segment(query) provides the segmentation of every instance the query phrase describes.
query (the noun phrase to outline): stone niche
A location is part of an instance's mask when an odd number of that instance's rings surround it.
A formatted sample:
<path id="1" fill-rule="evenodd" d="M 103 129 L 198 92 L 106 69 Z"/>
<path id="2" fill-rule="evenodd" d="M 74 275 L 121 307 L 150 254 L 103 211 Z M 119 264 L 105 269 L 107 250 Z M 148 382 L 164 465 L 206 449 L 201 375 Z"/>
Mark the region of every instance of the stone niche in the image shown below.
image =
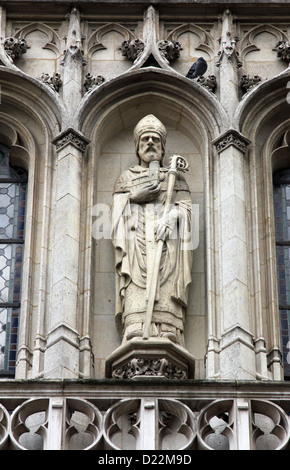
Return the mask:
<path id="1" fill-rule="evenodd" d="M 177 153 L 185 157 L 189 163 L 189 170 L 185 176 L 191 191 L 193 204 L 195 204 L 198 211 L 199 240 L 198 245 L 193 254 L 192 277 L 192 282 L 189 293 L 189 304 L 186 317 L 185 334 L 186 350 L 195 357 L 195 378 L 204 378 L 204 357 L 206 350 L 205 273 L 205 238 L 204 225 L 205 221 L 204 204 L 204 181 L 205 163 L 207 159 L 206 150 L 202 146 L 204 141 L 188 116 L 186 111 L 182 106 L 154 94 L 150 96 L 144 95 L 119 106 L 112 111 L 98 128 L 94 139 L 95 153 L 92 160 L 94 180 L 92 181 L 93 199 L 93 205 L 100 204 L 110 205 L 115 181 L 121 172 L 137 163 L 133 139 L 133 130 L 138 121 L 147 114 L 153 114 L 161 120 L 167 128 L 168 134 L 166 147 L 165 164 L 168 165 L 168 157 Z M 118 334 L 115 325 L 114 251 L 108 232 L 104 238 L 96 239 L 94 233 L 96 216 L 93 220 L 93 243 L 92 258 L 93 270 L 92 303 L 93 333 L 92 338 L 96 377 L 105 377 L 105 361 L 121 345 L 121 339 Z"/>

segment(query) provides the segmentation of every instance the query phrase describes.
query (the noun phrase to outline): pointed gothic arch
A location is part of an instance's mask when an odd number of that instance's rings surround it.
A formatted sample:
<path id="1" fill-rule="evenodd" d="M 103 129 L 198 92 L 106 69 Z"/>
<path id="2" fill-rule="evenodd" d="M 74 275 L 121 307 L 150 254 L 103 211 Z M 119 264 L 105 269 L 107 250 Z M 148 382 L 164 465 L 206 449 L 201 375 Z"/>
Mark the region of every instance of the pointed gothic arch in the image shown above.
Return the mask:
<path id="1" fill-rule="evenodd" d="M 289 128 L 289 104 L 287 100 L 287 85 L 290 79 L 289 69 L 284 72 L 262 83 L 252 90 L 241 102 L 236 112 L 236 125 L 251 141 L 248 158 L 248 227 L 251 250 L 250 267 L 252 273 L 251 296 L 256 338 L 260 341 L 266 357 L 269 374 L 275 380 L 283 379 L 279 317 L 279 307 L 275 239 L 275 224 L 273 200 L 273 172 L 285 164 L 285 150 L 281 144 L 282 137 Z"/>
<path id="2" fill-rule="evenodd" d="M 24 378 L 30 376 L 32 367 L 37 371 L 41 370 L 41 348 L 40 344 L 45 335 L 45 318 L 48 299 L 49 281 L 46 272 L 49 261 L 49 250 L 50 216 L 52 209 L 51 189 L 53 182 L 54 153 L 51 141 L 60 130 L 62 125 L 62 105 L 55 93 L 39 81 L 28 76 L 25 73 L 4 67 L 0 67 L 1 99 L 0 126 L 0 136 L 11 149 L 9 158 L 12 166 L 24 168 L 28 174 L 25 225 L 25 244 L 23 256 L 23 276 L 17 352 L 16 378 Z M 41 249 L 36 248 L 36 240 L 41 240 Z"/>
<path id="3" fill-rule="evenodd" d="M 194 268 L 194 292 L 192 293 L 187 342 L 190 349 L 198 353 L 198 361 L 203 364 L 203 358 L 206 353 L 206 337 L 201 339 L 202 345 L 199 350 L 197 335 L 200 327 L 206 332 L 205 295 L 202 301 L 199 294 L 207 289 L 210 303 L 215 303 L 212 294 L 214 290 L 210 273 L 214 263 L 212 234 L 209 227 L 213 216 L 213 189 L 211 181 L 215 165 L 214 161 L 212 141 L 227 128 L 227 117 L 215 96 L 199 85 L 171 71 L 148 67 L 126 73 L 101 85 L 85 96 L 77 116 L 80 131 L 90 139 L 91 143 L 87 158 L 86 181 L 88 181 L 84 198 L 85 204 L 82 209 L 83 222 L 86 232 L 83 236 L 83 260 L 84 272 L 89 273 L 82 281 L 81 291 L 87 293 L 80 301 L 84 312 L 83 335 L 87 331 L 94 331 L 94 337 L 91 338 L 96 362 L 102 362 L 118 345 L 119 339 L 114 324 L 114 296 L 112 254 L 111 240 L 94 240 L 93 228 L 97 213 L 94 211 L 98 203 L 109 204 L 115 180 L 120 170 L 135 163 L 135 156 L 132 133 L 137 121 L 147 114 L 153 113 L 169 128 L 168 152 L 186 154 L 190 160 L 189 184 L 193 192 L 193 202 L 201 207 L 200 222 L 200 240 Z M 111 333 L 107 351 L 98 350 L 97 333 L 103 330 L 105 322 L 110 323 L 105 329 Z M 107 294 L 102 291 L 102 297 L 98 296 L 97 285 L 102 285 Z M 211 309 L 217 308 L 212 304 Z M 102 302 L 105 297 L 107 302 Z"/>

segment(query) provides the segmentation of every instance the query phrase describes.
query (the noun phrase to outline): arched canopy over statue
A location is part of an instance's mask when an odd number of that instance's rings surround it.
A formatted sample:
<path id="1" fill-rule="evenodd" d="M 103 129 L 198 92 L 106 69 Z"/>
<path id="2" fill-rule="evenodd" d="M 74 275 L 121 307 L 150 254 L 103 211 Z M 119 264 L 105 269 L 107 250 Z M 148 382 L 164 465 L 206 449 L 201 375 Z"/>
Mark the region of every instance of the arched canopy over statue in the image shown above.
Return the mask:
<path id="1" fill-rule="evenodd" d="M 188 287 L 191 281 L 192 250 L 191 245 L 192 203 L 189 189 L 182 172 L 178 170 L 178 161 L 181 157 L 175 157 L 175 169 L 164 167 L 163 163 L 167 133 L 166 128 L 154 115 L 147 115 L 134 128 L 134 139 L 138 164 L 123 172 L 116 181 L 113 198 L 112 217 L 112 240 L 115 250 L 116 290 L 116 321 L 118 330 L 123 339 L 123 343 L 133 338 L 166 338 L 178 345 L 184 346 L 184 324 L 188 298 Z"/>

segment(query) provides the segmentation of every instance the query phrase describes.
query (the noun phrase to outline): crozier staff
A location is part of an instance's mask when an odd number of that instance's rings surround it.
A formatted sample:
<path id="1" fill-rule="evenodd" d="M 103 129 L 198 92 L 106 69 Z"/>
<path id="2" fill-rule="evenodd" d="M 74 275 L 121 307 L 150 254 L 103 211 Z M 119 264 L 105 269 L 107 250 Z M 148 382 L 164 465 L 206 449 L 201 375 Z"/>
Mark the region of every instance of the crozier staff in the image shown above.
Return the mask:
<path id="1" fill-rule="evenodd" d="M 163 124 L 154 115 L 147 115 L 136 125 L 134 132 L 134 141 L 139 164 L 123 172 L 116 181 L 113 198 L 112 219 L 112 239 L 115 249 L 116 293 L 116 324 L 124 342 L 135 337 L 142 337 L 148 301 L 150 294 L 150 282 L 154 268 L 154 260 L 158 240 L 163 240 L 163 247 L 158 272 L 155 298 L 149 334 L 150 337 L 166 337 L 183 346 L 184 342 L 184 324 L 188 293 L 188 287 L 191 281 L 192 251 L 182 248 L 187 234 L 191 232 L 191 202 L 189 188 L 183 176 L 178 172 L 174 185 L 170 209 L 165 218 L 164 211 L 168 186 L 168 169 L 163 166 L 163 162 L 167 132 Z"/>

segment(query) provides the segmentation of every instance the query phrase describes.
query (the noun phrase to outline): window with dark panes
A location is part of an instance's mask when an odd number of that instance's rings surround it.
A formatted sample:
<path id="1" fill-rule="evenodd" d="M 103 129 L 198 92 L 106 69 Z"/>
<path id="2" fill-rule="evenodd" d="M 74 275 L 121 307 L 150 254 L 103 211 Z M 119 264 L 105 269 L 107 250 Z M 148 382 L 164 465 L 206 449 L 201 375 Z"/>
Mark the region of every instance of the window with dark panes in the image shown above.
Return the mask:
<path id="1" fill-rule="evenodd" d="M 25 209 L 27 185 L 27 174 L 23 169 L 10 166 L 9 161 L 10 148 L 0 143 L 0 375 L 14 376 L 15 372 L 17 348 L 18 331 L 21 297 L 21 286 L 24 243 L 25 215 Z"/>
<path id="2" fill-rule="evenodd" d="M 276 172 L 273 179 L 274 197 L 275 224 L 276 240 L 276 248 L 277 270 L 278 281 L 279 303 L 280 327 L 284 374 L 285 379 L 290 380 L 290 362 L 289 358 L 290 344 L 290 169 L 284 169 Z"/>

